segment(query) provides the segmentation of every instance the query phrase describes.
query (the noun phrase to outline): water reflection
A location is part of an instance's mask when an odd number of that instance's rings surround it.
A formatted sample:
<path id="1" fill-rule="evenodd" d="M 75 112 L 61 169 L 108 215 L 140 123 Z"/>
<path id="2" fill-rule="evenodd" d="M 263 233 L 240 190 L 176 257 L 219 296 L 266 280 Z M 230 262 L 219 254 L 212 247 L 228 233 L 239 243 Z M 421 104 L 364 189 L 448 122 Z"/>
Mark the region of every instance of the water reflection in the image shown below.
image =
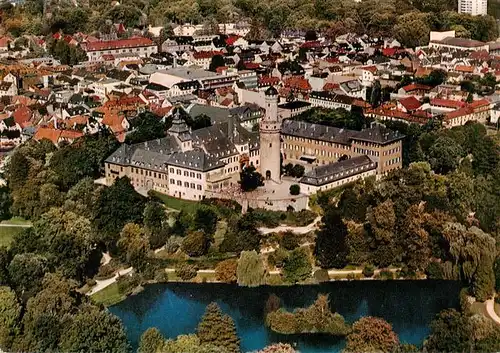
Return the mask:
<path id="1" fill-rule="evenodd" d="M 109 309 L 123 320 L 129 339 L 133 345 L 137 346 L 140 335 L 149 327 L 158 327 L 166 337 L 174 337 L 180 334 L 193 333 L 208 303 L 215 301 L 234 319 L 241 339 L 243 352 L 259 349 L 270 343 L 280 341 L 296 344 L 302 353 L 328 353 L 341 351 L 344 340 L 325 335 L 285 336 L 272 333 L 264 327 L 264 306 L 270 294 L 274 293 L 280 298 L 283 306 L 290 310 L 294 308 L 308 306 L 314 301 L 319 293 L 329 293 L 331 307 L 345 317 L 347 321 L 352 322 L 362 316 L 370 315 L 382 317 L 391 323 L 403 342 L 419 344 L 428 333 L 428 325 L 436 313 L 445 308 L 458 306 L 459 283 L 448 281 L 354 281 L 350 282 L 332 282 L 315 286 L 241 288 L 235 285 L 209 284 L 163 284 L 151 285 L 138 295 L 132 297 Z"/>

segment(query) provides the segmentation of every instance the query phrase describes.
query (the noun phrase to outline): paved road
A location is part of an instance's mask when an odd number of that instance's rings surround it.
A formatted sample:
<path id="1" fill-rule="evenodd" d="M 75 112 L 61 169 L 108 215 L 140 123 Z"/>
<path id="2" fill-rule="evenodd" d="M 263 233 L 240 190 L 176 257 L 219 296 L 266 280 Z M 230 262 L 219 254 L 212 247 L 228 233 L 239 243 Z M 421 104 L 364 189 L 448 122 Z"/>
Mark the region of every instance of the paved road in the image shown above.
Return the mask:
<path id="1" fill-rule="evenodd" d="M 497 323 L 498 324 L 500 324 L 500 318 L 495 311 L 494 306 L 494 299 L 490 299 L 486 301 L 486 310 L 491 319 Z"/>
<path id="2" fill-rule="evenodd" d="M 290 231 L 296 234 L 305 234 L 317 229 L 318 225 L 321 220 L 321 216 L 318 216 L 312 223 L 306 226 L 302 227 L 297 227 L 285 225 L 281 225 L 277 227 L 273 228 L 263 227 L 259 228 L 259 231 L 263 234 L 267 234 L 277 232 L 281 232 Z"/>
<path id="3" fill-rule="evenodd" d="M 96 280 L 97 284 L 88 292 L 87 293 L 88 297 L 116 282 L 119 276 L 122 276 L 127 274 L 130 273 L 133 269 L 134 268 L 130 267 L 129 268 L 121 270 L 113 277 L 105 280 Z"/>
<path id="4" fill-rule="evenodd" d="M 18 224 L 4 223 L 0 223 L 0 227 L 13 227 L 28 228 L 32 227 L 32 224 Z"/>

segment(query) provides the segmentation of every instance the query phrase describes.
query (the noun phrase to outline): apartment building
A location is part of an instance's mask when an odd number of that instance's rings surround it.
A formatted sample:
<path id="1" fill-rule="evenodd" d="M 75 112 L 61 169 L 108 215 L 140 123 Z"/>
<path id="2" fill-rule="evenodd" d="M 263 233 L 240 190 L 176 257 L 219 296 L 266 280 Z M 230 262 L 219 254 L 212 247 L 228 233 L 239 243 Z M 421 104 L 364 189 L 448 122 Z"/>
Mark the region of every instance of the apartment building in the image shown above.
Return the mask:
<path id="1" fill-rule="evenodd" d="M 140 57 L 148 57 L 152 54 L 158 52 L 158 47 L 152 40 L 142 37 L 134 37 L 130 38 L 117 40 L 99 41 L 83 43 L 82 47 L 86 52 L 89 61 L 101 61 L 103 56 L 103 55 L 134 54 Z"/>
<path id="2" fill-rule="evenodd" d="M 460 13 L 464 13 L 469 14 L 474 16 L 487 15 L 488 0 L 458 0 L 458 12 Z"/>

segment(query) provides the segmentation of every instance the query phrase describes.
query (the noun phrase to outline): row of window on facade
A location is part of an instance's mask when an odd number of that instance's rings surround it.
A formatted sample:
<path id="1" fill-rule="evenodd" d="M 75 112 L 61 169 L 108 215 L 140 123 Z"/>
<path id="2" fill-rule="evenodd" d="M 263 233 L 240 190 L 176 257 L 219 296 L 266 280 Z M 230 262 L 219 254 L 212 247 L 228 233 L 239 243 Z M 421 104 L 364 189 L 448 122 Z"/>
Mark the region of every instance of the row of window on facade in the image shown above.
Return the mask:
<path id="1" fill-rule="evenodd" d="M 324 141 L 317 140 L 313 139 L 308 139 L 299 137 L 291 136 L 286 136 L 286 138 L 292 141 L 305 142 L 310 144 L 314 144 L 331 147 L 343 149 L 350 150 L 350 146 L 341 144 Z M 286 143 L 285 145 L 284 143 L 285 147 L 286 149 Z"/>
<path id="2" fill-rule="evenodd" d="M 193 189 L 202 190 L 202 186 L 199 184 L 192 183 L 188 182 L 184 182 L 184 187 Z M 170 184 L 179 186 L 183 186 L 183 182 L 180 180 L 170 179 Z"/>
<path id="3" fill-rule="evenodd" d="M 186 177 L 196 178 L 198 179 L 202 179 L 202 174 L 193 172 L 185 171 L 184 170 L 183 174 L 181 169 L 169 168 L 169 172 L 172 174 L 183 175 Z"/>
<path id="4" fill-rule="evenodd" d="M 400 147 L 396 147 L 396 148 L 391 149 L 387 151 L 384 151 L 383 154 L 384 156 L 389 155 L 391 155 L 395 153 L 400 152 L 401 148 Z"/>
<path id="5" fill-rule="evenodd" d="M 149 170 L 145 170 L 137 168 L 131 167 L 132 173 L 137 174 L 143 175 L 151 177 L 158 178 L 166 180 L 167 178 L 166 174 L 161 173 L 153 172 Z M 121 168 L 121 171 L 123 171 L 123 168 Z"/>
<path id="6" fill-rule="evenodd" d="M 387 166 L 393 165 L 398 163 L 402 160 L 401 159 L 400 157 L 396 157 L 398 158 L 394 158 L 384 162 L 384 165 Z"/>

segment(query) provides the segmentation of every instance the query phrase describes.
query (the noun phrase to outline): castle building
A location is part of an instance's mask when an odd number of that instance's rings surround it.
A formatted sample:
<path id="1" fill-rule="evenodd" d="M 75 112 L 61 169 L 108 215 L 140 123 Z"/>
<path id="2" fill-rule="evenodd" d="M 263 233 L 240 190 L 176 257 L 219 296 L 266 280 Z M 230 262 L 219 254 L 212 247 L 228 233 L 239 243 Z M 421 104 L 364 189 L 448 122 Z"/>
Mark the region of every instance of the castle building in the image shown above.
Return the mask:
<path id="1" fill-rule="evenodd" d="M 131 145 L 123 144 L 105 160 L 105 175 L 107 184 L 111 185 L 115 179 L 125 176 L 129 177 L 133 186 L 139 190 L 145 191 L 154 190 L 174 197 L 192 200 L 200 200 L 206 197 L 211 197 L 219 192 L 237 184 L 242 163 L 259 166 L 259 143 L 257 135 L 248 131 L 230 119 L 223 123 L 218 123 L 206 128 L 191 131 L 181 117 L 177 108 L 171 127 L 166 137 L 159 139 Z"/>
<path id="2" fill-rule="evenodd" d="M 393 131 L 380 124 L 375 123 L 369 128 L 359 131 L 338 128 L 294 120 L 284 120 L 282 127 L 281 134 L 283 142 L 284 159 L 291 161 L 301 161 L 318 166 L 334 163 L 340 159 L 349 158 L 365 155 L 377 163 L 377 174 L 385 174 L 391 171 L 402 167 L 402 141 L 405 137 L 397 131 Z"/>
<path id="3" fill-rule="evenodd" d="M 281 129 L 281 117 L 278 116 L 278 91 L 273 87 L 271 87 L 266 90 L 265 95 L 266 113 L 259 123 L 260 139 L 260 171 L 266 180 L 270 180 L 279 181 L 281 177 L 281 139 L 280 135 Z"/>

